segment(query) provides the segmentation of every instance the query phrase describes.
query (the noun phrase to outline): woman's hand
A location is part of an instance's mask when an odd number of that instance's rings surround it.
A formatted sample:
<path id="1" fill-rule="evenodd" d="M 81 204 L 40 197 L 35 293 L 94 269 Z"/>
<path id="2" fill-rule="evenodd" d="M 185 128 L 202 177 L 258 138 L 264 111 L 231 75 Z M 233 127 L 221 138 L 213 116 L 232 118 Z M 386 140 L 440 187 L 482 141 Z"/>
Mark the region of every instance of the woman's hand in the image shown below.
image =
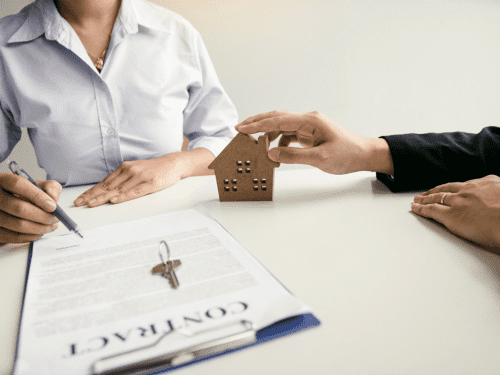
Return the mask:
<path id="1" fill-rule="evenodd" d="M 78 197 L 74 202 L 75 206 L 81 206 L 96 207 L 108 203 L 121 203 L 147 195 L 167 188 L 177 183 L 183 178 L 196 175 L 211 174 L 207 167 L 214 158 L 213 154 L 208 150 L 200 148 L 195 150 L 172 153 L 154 159 L 123 162 L 120 166 L 102 181 Z"/>
<path id="2" fill-rule="evenodd" d="M 411 208 L 414 213 L 424 217 L 433 219 L 442 224 L 453 233 L 466 239 L 484 246 L 494 252 L 500 253 L 500 176 L 490 175 L 483 178 L 460 183 L 449 183 L 438 186 L 414 198 Z"/>
<path id="3" fill-rule="evenodd" d="M 318 112 L 303 114 L 275 111 L 252 117 L 237 125 L 235 130 L 248 134 L 260 132 L 266 132 L 271 142 L 280 136 L 279 147 L 269 150 L 268 155 L 270 159 L 281 163 L 298 164 L 307 164 L 318 168 L 328 173 L 337 174 L 344 174 L 364 170 L 392 174 L 393 170 L 392 159 L 387 142 L 382 139 L 371 139 L 356 135 L 346 130 L 324 115 Z M 288 147 L 292 142 L 298 143 L 304 148 Z"/>
<path id="4" fill-rule="evenodd" d="M 8 243 L 21 243 L 30 242 L 39 239 L 46 233 L 54 231 L 58 226 L 58 219 L 51 214 L 56 208 L 56 204 L 62 189 L 61 185 L 55 181 L 36 181 L 43 190 L 43 192 L 27 180 L 14 174 L 6 173 L 0 173 L 0 245 Z"/>

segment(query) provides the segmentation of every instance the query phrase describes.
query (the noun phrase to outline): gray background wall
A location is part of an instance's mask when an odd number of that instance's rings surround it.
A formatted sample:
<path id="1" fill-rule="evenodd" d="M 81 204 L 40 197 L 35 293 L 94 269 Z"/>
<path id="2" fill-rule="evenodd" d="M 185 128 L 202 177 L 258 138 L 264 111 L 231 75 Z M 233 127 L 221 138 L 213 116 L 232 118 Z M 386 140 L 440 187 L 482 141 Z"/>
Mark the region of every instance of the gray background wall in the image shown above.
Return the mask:
<path id="1" fill-rule="evenodd" d="M 222 83 L 237 107 L 241 120 L 261 112 L 277 109 L 305 112 L 319 110 L 353 132 L 374 137 L 392 133 L 460 131 L 478 132 L 483 126 L 500 125 L 500 2 L 483 0 L 438 1 L 414 0 L 383 1 L 288 0 L 151 0 L 183 15 L 201 32 Z M 38 167 L 28 138 L 25 134 L 11 156 L 24 165 L 28 172 L 42 179 L 45 175 Z M 25 0 L 0 0 L 0 16 L 15 13 L 31 1 Z M 6 170 L 6 162 L 0 164 L 0 172 Z"/>

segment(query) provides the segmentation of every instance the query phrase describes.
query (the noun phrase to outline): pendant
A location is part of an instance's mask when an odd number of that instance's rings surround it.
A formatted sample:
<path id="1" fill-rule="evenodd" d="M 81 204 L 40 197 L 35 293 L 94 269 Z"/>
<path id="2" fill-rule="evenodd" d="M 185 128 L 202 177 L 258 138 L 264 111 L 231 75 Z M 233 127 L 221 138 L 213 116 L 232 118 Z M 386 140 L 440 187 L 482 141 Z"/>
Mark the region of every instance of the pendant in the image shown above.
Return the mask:
<path id="1" fill-rule="evenodd" d="M 97 60 L 95 64 L 96 68 L 100 71 L 104 68 L 103 67 L 104 62 L 102 58 L 101 58 L 97 59 Z"/>

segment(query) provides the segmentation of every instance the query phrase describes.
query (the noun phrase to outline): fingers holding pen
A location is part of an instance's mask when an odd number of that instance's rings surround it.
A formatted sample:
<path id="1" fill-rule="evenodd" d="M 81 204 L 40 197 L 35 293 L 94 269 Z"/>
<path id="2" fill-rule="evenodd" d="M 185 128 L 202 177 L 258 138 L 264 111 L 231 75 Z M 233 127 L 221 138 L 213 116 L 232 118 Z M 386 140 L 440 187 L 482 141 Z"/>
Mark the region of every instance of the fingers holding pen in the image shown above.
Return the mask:
<path id="1" fill-rule="evenodd" d="M 22 232 L 22 226 L 19 221 L 20 220 L 45 226 L 49 226 L 57 223 L 59 221 L 52 214 L 29 202 L 24 199 L 15 196 L 0 189 L 0 222 L 2 227 Z M 42 228 L 36 226 L 37 229 L 31 229 L 30 233 L 37 233 L 41 232 L 45 233 Z M 52 205 L 48 205 L 50 209 L 52 209 Z M 30 228 L 35 228 L 32 224 Z M 54 210 L 56 207 L 54 203 Z"/>
<path id="2" fill-rule="evenodd" d="M 37 183 L 45 192 L 48 195 L 57 203 L 59 199 L 59 197 L 62 191 L 62 187 L 60 183 L 56 181 L 52 180 L 46 181 L 42 181 L 38 180 L 40 181 L 36 181 Z"/>
<path id="3" fill-rule="evenodd" d="M 35 240 L 39 238 L 44 234 L 55 230 L 58 226 L 58 220 L 50 213 L 56 209 L 56 204 L 51 197 L 23 178 L 12 174 L 0 174 L 0 243 L 22 243 Z"/>
<path id="4" fill-rule="evenodd" d="M 37 222 L 44 223 L 50 218 L 55 218 L 50 213 L 56 209 L 56 202 L 52 197 L 25 179 L 16 175 L 7 173 L 0 176 L 0 210 L 18 217 L 32 220 Z"/>
<path id="5" fill-rule="evenodd" d="M 50 219 L 45 223 L 34 222 L 34 221 L 23 219 L 0 211 L 0 237 L 3 243 L 22 243 L 36 240 L 45 234 L 53 231 L 58 228 L 58 223 L 54 222 L 55 218 Z"/>

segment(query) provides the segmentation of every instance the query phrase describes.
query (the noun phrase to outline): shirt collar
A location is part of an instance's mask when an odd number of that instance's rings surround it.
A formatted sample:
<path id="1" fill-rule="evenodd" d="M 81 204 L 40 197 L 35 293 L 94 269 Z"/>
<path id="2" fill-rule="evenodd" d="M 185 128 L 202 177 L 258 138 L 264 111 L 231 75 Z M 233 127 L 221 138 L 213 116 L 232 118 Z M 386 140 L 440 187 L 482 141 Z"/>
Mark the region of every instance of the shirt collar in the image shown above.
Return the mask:
<path id="1" fill-rule="evenodd" d="M 36 2 L 30 5 L 28 15 L 22 26 L 12 36 L 9 40 L 9 43 L 27 42 L 37 38 L 45 33 L 47 39 L 54 40 L 66 32 L 61 21 L 63 20 L 58 11 L 53 1 L 54 0 L 37 0 Z"/>
<path id="2" fill-rule="evenodd" d="M 57 40 L 65 45 L 69 44 L 69 38 L 71 33 L 66 29 L 70 26 L 64 20 L 58 11 L 53 0 L 37 0 L 30 6 L 28 15 L 22 26 L 13 34 L 7 43 L 15 43 L 32 41 L 44 34 L 48 40 Z M 127 33 L 134 34 L 138 32 L 138 25 L 168 33 L 168 29 L 154 16 L 150 7 L 141 0 L 122 0 L 121 7 L 118 16 Z"/>
<path id="3" fill-rule="evenodd" d="M 138 30 L 138 25 L 148 28 L 164 32 L 168 32 L 168 30 L 158 19 L 153 12 L 152 4 L 148 4 L 145 0 L 122 0 L 122 8 L 121 6 L 119 17 L 128 33 L 136 33 Z"/>

